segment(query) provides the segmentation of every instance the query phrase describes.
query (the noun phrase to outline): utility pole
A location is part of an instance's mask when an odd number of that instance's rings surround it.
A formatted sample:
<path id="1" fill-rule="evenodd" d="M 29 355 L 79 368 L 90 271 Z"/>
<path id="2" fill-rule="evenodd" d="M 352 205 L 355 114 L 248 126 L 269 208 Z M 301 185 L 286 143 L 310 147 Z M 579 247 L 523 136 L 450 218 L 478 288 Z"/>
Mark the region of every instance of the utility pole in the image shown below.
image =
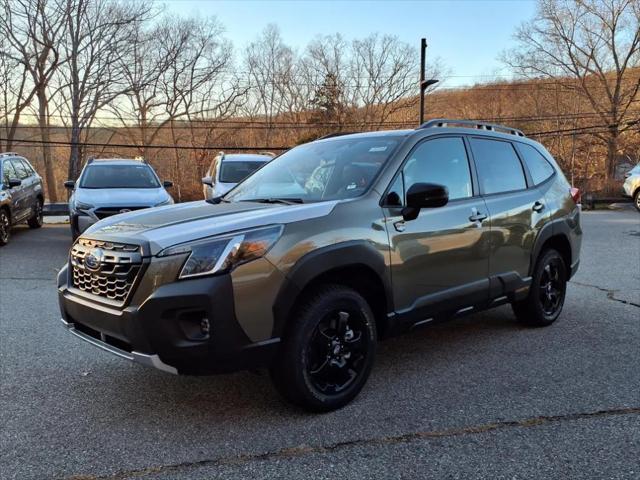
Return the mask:
<path id="1" fill-rule="evenodd" d="M 427 43 L 426 38 L 421 38 L 420 76 L 420 100 L 419 125 L 422 125 L 424 122 L 424 116 L 425 94 L 427 88 L 432 85 L 436 84 L 439 80 L 435 79 L 425 80 L 426 58 L 426 53 Z"/>

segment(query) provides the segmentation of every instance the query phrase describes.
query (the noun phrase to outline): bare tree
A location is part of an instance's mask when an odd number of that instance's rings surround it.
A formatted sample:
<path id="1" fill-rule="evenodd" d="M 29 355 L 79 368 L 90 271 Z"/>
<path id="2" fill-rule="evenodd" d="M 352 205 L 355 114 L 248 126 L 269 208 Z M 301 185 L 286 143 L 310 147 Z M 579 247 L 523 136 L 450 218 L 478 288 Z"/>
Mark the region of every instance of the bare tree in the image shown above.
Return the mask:
<path id="1" fill-rule="evenodd" d="M 251 97 L 247 105 L 250 116 L 263 118 L 266 125 L 265 141 L 269 145 L 273 132 L 274 122 L 278 116 L 287 111 L 287 94 L 293 83 L 297 82 L 295 74 L 295 59 L 293 50 L 283 42 L 278 27 L 273 24 L 269 24 L 257 39 L 249 45 L 245 51 L 244 63 L 247 69 Z"/>
<path id="2" fill-rule="evenodd" d="M 28 68 L 11 56 L 10 47 L 4 36 L 0 41 L 0 122 L 2 126 L 4 141 L 0 140 L 0 151 L 12 149 L 14 141 L 23 111 L 29 106 L 35 94 L 35 90 L 29 85 L 30 77 Z"/>
<path id="3" fill-rule="evenodd" d="M 60 64 L 59 43 L 66 27 L 65 21 L 68 4 L 66 0 L 3 0 L 3 13 L 0 17 L 0 35 L 5 37 L 10 46 L 10 57 L 26 68 L 31 78 L 31 86 L 38 103 L 38 121 L 41 135 L 43 159 L 48 195 L 51 201 L 57 202 L 57 192 L 51 148 L 49 131 L 50 123 L 49 118 L 50 82 Z"/>
<path id="4" fill-rule="evenodd" d="M 178 20 L 166 17 L 147 32 L 142 24 L 131 38 L 133 46 L 123 61 L 124 71 L 129 88 L 122 102 L 112 105 L 111 109 L 125 127 L 124 131 L 133 143 L 142 144 L 140 153 L 147 157 L 149 147 L 164 131 L 168 132 L 176 146 L 184 139 L 177 133 L 190 125 L 186 121 L 228 115 L 233 111 L 232 105 L 238 96 L 239 86 L 236 78 L 229 76 L 228 68 L 232 60 L 232 51 L 230 43 L 222 37 L 223 28 L 216 19 L 190 19 Z M 180 150 L 176 148 L 174 152 L 174 173 L 178 190 L 182 174 Z"/>
<path id="5" fill-rule="evenodd" d="M 67 24 L 66 34 L 62 42 L 62 48 L 66 61 L 58 71 L 57 78 L 60 86 L 57 98 L 61 112 L 69 112 L 61 118 L 69 118 L 70 136 L 71 145 L 68 169 L 68 178 L 75 179 L 80 173 L 83 137 L 93 122 L 97 112 L 115 100 L 130 88 L 125 79 L 122 67 L 127 51 L 132 48 L 130 38 L 133 24 L 147 21 L 151 15 L 151 4 L 140 2 L 123 3 L 112 0 L 70 0 L 65 19 Z"/>
<path id="6" fill-rule="evenodd" d="M 513 68 L 515 72 L 523 76 L 551 78 L 584 98 L 598 116 L 602 129 L 593 134 L 607 145 L 606 175 L 607 180 L 614 175 L 621 133 L 638 126 L 638 119 L 630 119 L 629 108 L 637 98 L 640 81 L 637 71 L 632 70 L 640 64 L 640 3 L 636 0 L 539 0 L 537 16 L 517 29 L 515 37 L 519 44 L 515 49 L 505 52 L 502 56 L 504 62 Z"/>

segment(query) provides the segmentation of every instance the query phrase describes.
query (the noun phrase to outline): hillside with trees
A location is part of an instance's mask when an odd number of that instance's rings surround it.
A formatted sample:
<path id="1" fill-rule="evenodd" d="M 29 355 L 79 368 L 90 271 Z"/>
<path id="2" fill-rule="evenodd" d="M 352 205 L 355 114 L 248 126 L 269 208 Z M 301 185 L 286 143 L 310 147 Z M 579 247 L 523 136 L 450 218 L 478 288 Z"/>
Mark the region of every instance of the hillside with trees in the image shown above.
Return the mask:
<path id="1" fill-rule="evenodd" d="M 110 0 L 0 0 L 0 151 L 16 150 L 28 156 L 46 179 L 48 199 L 63 201 L 62 181 L 76 177 L 88 156 L 145 156 L 164 177 L 175 181 L 178 199 L 197 199 L 201 193 L 199 181 L 210 161 L 221 148 L 230 151 L 282 150 L 334 131 L 357 131 L 416 127 L 418 119 L 418 50 L 390 35 L 376 34 L 351 41 L 339 34 L 315 37 L 302 50 L 286 45 L 276 25 L 270 25 L 241 51 L 223 37 L 224 27 L 216 19 L 170 18 L 152 2 L 118 2 Z M 510 76 L 482 78 L 484 82 L 462 88 L 431 87 L 426 97 L 426 117 L 463 118 L 507 124 L 542 142 L 556 157 L 573 183 L 588 192 L 620 190 L 615 176 L 620 166 L 640 162 L 640 4 L 634 0 L 539 0 L 537 16 L 515 31 L 516 47 L 499 55 L 511 72 Z M 444 80 L 457 77 L 440 58 L 427 65 L 427 76 Z"/>

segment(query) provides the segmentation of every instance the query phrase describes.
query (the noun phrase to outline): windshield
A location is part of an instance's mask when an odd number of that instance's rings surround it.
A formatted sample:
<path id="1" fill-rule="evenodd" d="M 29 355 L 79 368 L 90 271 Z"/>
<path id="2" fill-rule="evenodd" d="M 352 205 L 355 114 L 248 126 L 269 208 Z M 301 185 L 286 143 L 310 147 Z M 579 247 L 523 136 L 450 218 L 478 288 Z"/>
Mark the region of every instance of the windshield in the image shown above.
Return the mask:
<path id="1" fill-rule="evenodd" d="M 245 201 L 275 198 L 307 202 L 352 198 L 364 193 L 402 139 L 398 137 L 381 136 L 377 137 L 348 138 L 336 139 L 302 145 L 291 150 L 277 157 L 245 180 L 223 198 L 229 201 Z"/>
<path id="2" fill-rule="evenodd" d="M 160 186 L 157 178 L 153 171 L 149 166 L 144 164 L 136 165 L 112 165 L 91 165 L 86 168 L 80 183 L 81 188 L 97 189 L 118 188 L 159 188 Z"/>
<path id="3" fill-rule="evenodd" d="M 249 175 L 254 172 L 266 162 L 252 161 L 222 161 L 219 180 L 224 183 L 238 183 L 240 182 Z"/>

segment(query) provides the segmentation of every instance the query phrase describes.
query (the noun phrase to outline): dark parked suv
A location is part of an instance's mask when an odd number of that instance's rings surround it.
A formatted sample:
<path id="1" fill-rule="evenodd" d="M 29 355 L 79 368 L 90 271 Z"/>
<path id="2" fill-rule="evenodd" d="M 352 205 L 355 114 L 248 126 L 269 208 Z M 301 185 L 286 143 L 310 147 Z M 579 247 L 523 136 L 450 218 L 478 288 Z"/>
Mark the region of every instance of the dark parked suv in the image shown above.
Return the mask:
<path id="1" fill-rule="evenodd" d="M 0 153 L 0 178 L 2 182 L 0 190 L 0 246 L 7 244 L 9 240 L 11 227 L 22 222 L 27 222 L 30 228 L 38 228 L 42 226 L 43 220 L 43 206 L 44 198 L 41 178 L 26 159 L 13 152 Z"/>
<path id="2" fill-rule="evenodd" d="M 513 128 L 464 121 L 433 120 L 414 130 L 377 132 L 328 137 L 289 150 L 244 180 L 224 197 L 126 214 L 100 221 L 88 229 L 73 245 L 68 262 L 58 275 L 59 300 L 64 324 L 76 336 L 114 354 L 175 374 L 206 374 L 267 366 L 278 389 L 289 401 L 315 411 L 339 408 L 354 398 L 366 382 L 374 361 L 377 339 L 510 302 L 518 320 L 533 326 L 549 326 L 559 317 L 565 299 L 566 283 L 578 269 L 581 240 L 579 197 L 545 148 Z"/>

